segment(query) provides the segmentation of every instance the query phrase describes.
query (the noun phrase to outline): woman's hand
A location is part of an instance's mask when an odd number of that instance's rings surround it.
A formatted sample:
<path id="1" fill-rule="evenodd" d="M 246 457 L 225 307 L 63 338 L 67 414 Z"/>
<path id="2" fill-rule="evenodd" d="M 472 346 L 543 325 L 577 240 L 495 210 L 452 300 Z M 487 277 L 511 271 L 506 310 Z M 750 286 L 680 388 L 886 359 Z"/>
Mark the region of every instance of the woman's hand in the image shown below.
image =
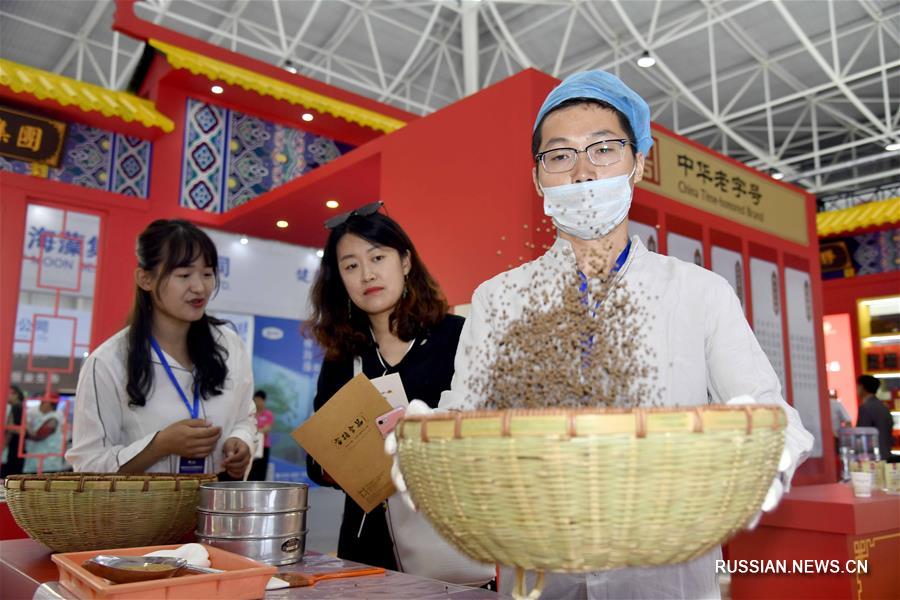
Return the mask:
<path id="1" fill-rule="evenodd" d="M 212 452 L 221 434 L 221 429 L 202 419 L 186 419 L 172 424 L 160 431 L 154 439 L 154 443 L 158 449 L 160 457 L 172 454 L 188 458 L 205 458 Z"/>
<path id="2" fill-rule="evenodd" d="M 236 437 L 231 437 L 225 440 L 223 447 L 223 451 L 225 458 L 222 465 L 230 477 L 237 479 L 243 479 L 247 467 L 251 459 L 251 453 L 247 444 L 242 440 Z"/>

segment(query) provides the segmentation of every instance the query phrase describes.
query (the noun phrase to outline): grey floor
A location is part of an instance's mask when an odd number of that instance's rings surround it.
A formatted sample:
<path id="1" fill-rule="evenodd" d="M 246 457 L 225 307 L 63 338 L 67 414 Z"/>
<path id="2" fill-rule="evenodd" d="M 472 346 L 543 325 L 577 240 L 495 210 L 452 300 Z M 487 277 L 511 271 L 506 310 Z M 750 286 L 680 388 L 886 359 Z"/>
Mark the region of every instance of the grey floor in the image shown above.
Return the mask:
<path id="1" fill-rule="evenodd" d="M 309 508 L 307 519 L 308 532 L 306 540 L 306 549 L 327 554 L 336 554 L 338 535 L 343 511 L 344 493 L 336 489 L 321 487 L 310 488 L 308 498 Z"/>

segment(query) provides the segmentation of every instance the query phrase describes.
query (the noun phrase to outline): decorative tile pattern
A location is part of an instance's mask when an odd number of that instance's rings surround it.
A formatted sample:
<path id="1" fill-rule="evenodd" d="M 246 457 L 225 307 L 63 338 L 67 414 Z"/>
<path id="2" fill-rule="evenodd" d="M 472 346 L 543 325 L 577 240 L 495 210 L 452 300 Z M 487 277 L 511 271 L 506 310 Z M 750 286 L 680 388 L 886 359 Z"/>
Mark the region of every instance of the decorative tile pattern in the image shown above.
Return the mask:
<path id="1" fill-rule="evenodd" d="M 143 198 L 147 198 L 149 191 L 149 186 L 152 143 L 135 137 L 117 135 L 115 139 L 115 148 L 113 164 L 113 176 L 110 191 L 123 194 Z"/>
<path id="2" fill-rule="evenodd" d="M 822 278 L 826 280 L 896 271 L 900 271 L 900 227 L 842 237 L 828 238 L 827 242 L 823 242 L 823 259 Z M 829 263 L 823 262 L 827 252 L 835 262 Z"/>
<path id="3" fill-rule="evenodd" d="M 275 187 L 272 177 L 272 165 L 276 149 L 275 142 L 276 126 L 257 118 L 232 111 L 230 115 L 231 123 L 231 138 L 229 144 L 229 165 L 226 210 L 230 210 Z"/>
<path id="4" fill-rule="evenodd" d="M 7 158 L 0 156 L 0 171 L 10 172 L 27 175 L 31 174 L 31 163 Z"/>
<path id="5" fill-rule="evenodd" d="M 205 211 L 220 212 L 230 210 L 290 181 L 314 168 L 325 164 L 349 151 L 353 147 L 297 129 L 268 122 L 253 116 L 189 99 L 188 104 L 181 196 L 181 205 Z"/>
<path id="6" fill-rule="evenodd" d="M 180 206 L 217 213 L 222 211 L 222 182 L 226 158 L 226 142 L 228 135 L 228 110 L 188 98 L 185 129 L 184 154 L 181 181 Z"/>
<path id="7" fill-rule="evenodd" d="M 60 167 L 48 169 L 41 165 L 10 159 L 0 158 L 0 170 L 43 177 L 53 180 L 98 190 L 109 191 L 146 199 L 149 193 L 149 177 L 151 165 L 152 142 L 77 123 L 70 123 L 64 145 Z"/>
<path id="8" fill-rule="evenodd" d="M 61 167 L 57 169 L 51 169 L 48 175 L 49 179 L 78 185 L 89 188 L 108 191 L 113 154 L 112 150 L 115 134 L 101 129 L 79 124 L 71 124 L 68 130 Z"/>
<path id="9" fill-rule="evenodd" d="M 873 232 L 854 236 L 853 240 L 857 245 L 852 257 L 856 267 L 856 275 L 872 274 L 900 270 L 900 229 L 892 229 Z"/>

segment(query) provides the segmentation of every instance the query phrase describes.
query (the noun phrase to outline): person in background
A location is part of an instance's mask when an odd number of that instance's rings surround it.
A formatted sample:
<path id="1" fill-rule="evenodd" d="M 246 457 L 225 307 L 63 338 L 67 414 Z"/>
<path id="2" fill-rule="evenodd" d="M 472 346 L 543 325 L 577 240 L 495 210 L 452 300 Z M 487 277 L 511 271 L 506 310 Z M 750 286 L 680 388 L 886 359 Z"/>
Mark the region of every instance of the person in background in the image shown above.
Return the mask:
<path id="1" fill-rule="evenodd" d="M 900 458 L 893 455 L 891 451 L 893 443 L 893 419 L 890 411 L 883 401 L 878 399 L 876 395 L 880 387 L 880 380 L 870 375 L 863 375 L 857 378 L 857 387 L 858 397 L 862 399 L 859 405 L 856 427 L 875 427 L 878 431 L 880 459 L 889 462 L 899 462 Z"/>
<path id="2" fill-rule="evenodd" d="M 256 409 L 256 414 L 258 431 L 257 442 L 257 452 L 259 452 L 259 444 L 262 443 L 262 457 L 253 459 L 251 470 L 248 479 L 258 481 L 265 481 L 267 477 L 268 466 L 270 457 L 271 439 L 271 432 L 274 422 L 274 416 L 272 412 L 265 407 L 267 395 L 264 390 L 257 390 L 254 394 L 254 402 Z"/>
<path id="3" fill-rule="evenodd" d="M 829 393 L 830 410 L 832 427 L 833 434 L 835 438 L 835 451 L 839 453 L 839 430 L 844 427 L 850 427 L 852 423 L 850 416 L 843 404 L 838 400 L 836 390 L 830 388 Z"/>
<path id="4" fill-rule="evenodd" d="M 45 455 L 42 462 L 39 456 L 27 456 L 24 461 L 23 473 L 37 473 L 39 469 L 43 472 L 55 472 L 69 470 L 63 458 L 64 449 L 63 433 L 64 415 L 56 410 L 59 397 L 55 394 L 49 394 L 41 399 L 39 406 L 27 410 L 26 419 L 26 455 Z"/>
<path id="5" fill-rule="evenodd" d="M 75 401 L 73 446 L 65 455 L 76 471 L 132 474 L 149 472 L 166 473 L 218 473 L 222 477 L 243 479 L 249 467 L 257 429 L 252 401 L 253 380 L 250 359 L 238 335 L 222 321 L 206 314 L 206 305 L 218 285 L 218 253 L 208 234 L 184 220 L 156 220 L 138 236 L 135 300 L 128 327 L 109 338 L 85 360 L 79 375 Z"/>
<path id="6" fill-rule="evenodd" d="M 25 396 L 22 390 L 16 385 L 10 385 L 10 389 L 7 402 L 6 413 L 5 443 L 2 458 L 2 470 L 0 470 L 0 478 L 4 478 L 9 475 L 23 473 L 24 462 L 19 452 L 20 438 L 23 421 L 22 417 L 25 403 Z"/>
<path id="7" fill-rule="evenodd" d="M 453 370 L 453 361 L 464 319 L 448 313 L 448 305 L 436 281 L 431 277 L 408 236 L 394 220 L 378 212 L 382 202 L 376 202 L 330 219 L 325 225 L 330 231 L 319 271 L 311 291 L 312 311 L 309 330 L 326 353 L 319 377 L 314 407 L 317 411 L 342 387 L 360 371 L 371 379 L 394 373 L 400 375 L 407 398 L 420 399 L 432 407 L 437 405 L 441 392 L 449 388 Z M 397 560 L 383 505 L 367 514 L 347 495 L 338 544 L 338 557 L 393 570 L 403 570 Z M 308 477 L 320 485 L 336 485 L 312 458 L 307 456 Z"/>

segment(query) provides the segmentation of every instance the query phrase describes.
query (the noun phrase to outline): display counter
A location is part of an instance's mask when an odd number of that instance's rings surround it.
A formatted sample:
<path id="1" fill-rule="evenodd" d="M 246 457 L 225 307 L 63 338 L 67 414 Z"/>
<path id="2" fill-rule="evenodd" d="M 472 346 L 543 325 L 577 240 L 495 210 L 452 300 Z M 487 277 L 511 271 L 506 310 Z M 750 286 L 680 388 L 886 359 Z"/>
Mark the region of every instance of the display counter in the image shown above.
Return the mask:
<path id="1" fill-rule="evenodd" d="M 313 586 L 275 590 L 265 593 L 266 600 L 283 599 L 370 598 L 405 598 L 469 600 L 498 598 L 498 594 L 482 589 L 466 587 L 392 571 L 388 571 L 383 575 L 319 581 Z M 59 577 L 57 568 L 50 558 L 51 552 L 47 547 L 30 539 L 5 541 L 0 545 L 0 579 L 3 588 L 2 597 L 11 600 L 21 600 L 62 598 L 67 599 L 76 598 L 57 582 Z M 280 572 L 302 571 L 308 574 L 364 565 L 309 551 L 300 563 L 279 567 Z"/>
<path id="2" fill-rule="evenodd" d="M 729 568 L 731 572 L 731 593 L 735 600 L 754 598 L 843 598 L 866 599 L 897 598 L 900 591 L 900 496 L 874 492 L 871 498 L 856 498 L 849 483 L 794 487 L 783 499 L 776 510 L 764 516 L 755 531 L 741 533 L 728 543 Z M 865 561 L 868 573 L 859 573 L 854 561 Z"/>

